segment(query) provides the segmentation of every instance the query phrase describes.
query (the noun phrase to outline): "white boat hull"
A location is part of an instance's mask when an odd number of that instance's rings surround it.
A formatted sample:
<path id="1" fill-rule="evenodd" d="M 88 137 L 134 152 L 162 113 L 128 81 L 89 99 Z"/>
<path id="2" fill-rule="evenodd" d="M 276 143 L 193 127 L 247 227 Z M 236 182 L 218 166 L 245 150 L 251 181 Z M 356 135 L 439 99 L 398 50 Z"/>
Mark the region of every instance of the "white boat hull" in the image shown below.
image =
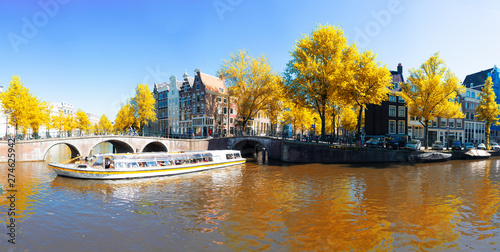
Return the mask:
<path id="1" fill-rule="evenodd" d="M 50 163 L 49 166 L 60 176 L 83 179 L 127 179 L 174 175 L 178 174 L 196 172 L 242 164 L 246 162 L 245 158 L 241 158 L 239 151 L 209 151 L 205 152 L 169 153 L 147 154 L 140 155 L 134 154 L 100 154 L 98 160 L 105 158 L 110 160 L 116 164 L 121 163 L 116 168 L 111 165 L 106 166 L 96 160 L 92 165 L 83 164 L 56 164 Z M 139 163 L 144 164 L 140 167 Z M 175 161 L 172 157 L 176 158 Z"/>
<path id="2" fill-rule="evenodd" d="M 90 168 L 76 168 L 75 165 L 48 164 L 55 171 L 57 175 L 67 177 L 85 179 L 125 179 L 140 178 L 175 175 L 179 174 L 204 171 L 207 170 L 221 168 L 245 163 L 244 159 L 240 160 L 233 160 L 230 162 L 225 162 L 194 165 L 183 165 L 171 167 L 151 167 L 131 170 L 119 169 L 97 169 L 89 167 Z"/>

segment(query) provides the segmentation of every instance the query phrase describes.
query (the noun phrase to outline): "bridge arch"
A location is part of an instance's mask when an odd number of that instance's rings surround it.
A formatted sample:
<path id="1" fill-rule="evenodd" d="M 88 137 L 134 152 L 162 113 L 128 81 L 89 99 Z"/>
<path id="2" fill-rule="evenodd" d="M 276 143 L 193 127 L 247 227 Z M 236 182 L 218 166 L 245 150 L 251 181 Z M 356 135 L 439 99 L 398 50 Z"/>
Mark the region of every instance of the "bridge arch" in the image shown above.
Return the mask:
<path id="1" fill-rule="evenodd" d="M 103 141 L 96 144 L 90 148 L 89 153 L 86 154 L 90 156 L 90 152 L 101 143 L 110 143 L 113 147 L 113 153 L 135 153 L 135 151 L 133 147 L 129 144 L 123 141 L 119 140 L 105 140 L 107 141 Z"/>
<path id="2" fill-rule="evenodd" d="M 81 154 L 77 147 L 71 144 L 63 142 L 59 142 L 51 145 L 47 148 L 46 149 L 43 155 L 43 160 L 47 160 L 50 150 L 55 147 L 59 145 L 63 146 L 67 146 L 70 150 L 71 154 L 71 157 L 69 158 L 74 158 L 80 156 L 81 156 Z"/>
<path id="3" fill-rule="evenodd" d="M 142 152 L 167 152 L 168 150 L 168 148 L 162 143 L 158 141 L 153 141 L 144 146 L 144 147 L 142 150 Z"/>
<path id="4" fill-rule="evenodd" d="M 240 150 L 243 157 L 255 157 L 256 152 L 262 151 L 264 147 L 267 153 L 268 149 L 269 150 L 268 146 L 261 141 L 259 141 L 255 139 L 243 139 L 236 142 L 230 146 L 229 145 L 230 149 Z"/>

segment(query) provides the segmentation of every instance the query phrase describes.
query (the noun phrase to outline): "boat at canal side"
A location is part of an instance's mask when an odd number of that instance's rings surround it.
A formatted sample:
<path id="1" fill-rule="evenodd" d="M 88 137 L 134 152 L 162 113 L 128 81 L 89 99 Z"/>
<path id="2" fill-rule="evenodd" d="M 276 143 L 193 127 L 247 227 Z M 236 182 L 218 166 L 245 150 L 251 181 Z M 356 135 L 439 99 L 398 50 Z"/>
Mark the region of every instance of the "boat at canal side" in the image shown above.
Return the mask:
<path id="1" fill-rule="evenodd" d="M 442 162 L 450 160 L 453 154 L 449 153 L 437 152 L 432 151 L 430 152 L 422 152 L 415 155 L 409 157 L 409 159 L 414 161 L 415 162 L 421 162 L 425 163 L 436 162 Z"/>
<path id="2" fill-rule="evenodd" d="M 174 153 L 166 152 L 135 154 L 99 154 L 94 156 L 89 162 L 85 164 L 77 162 L 73 164 L 60 164 L 50 163 L 49 166 L 60 176 L 83 179 L 125 179 L 140 178 L 172 175 L 202 171 L 236 165 L 245 163 L 246 161 L 238 150 L 217 150 L 213 151 L 199 151 Z"/>
<path id="3" fill-rule="evenodd" d="M 472 149 L 464 153 L 466 159 L 486 159 L 491 157 L 491 154 L 484 150 L 478 149 Z"/>

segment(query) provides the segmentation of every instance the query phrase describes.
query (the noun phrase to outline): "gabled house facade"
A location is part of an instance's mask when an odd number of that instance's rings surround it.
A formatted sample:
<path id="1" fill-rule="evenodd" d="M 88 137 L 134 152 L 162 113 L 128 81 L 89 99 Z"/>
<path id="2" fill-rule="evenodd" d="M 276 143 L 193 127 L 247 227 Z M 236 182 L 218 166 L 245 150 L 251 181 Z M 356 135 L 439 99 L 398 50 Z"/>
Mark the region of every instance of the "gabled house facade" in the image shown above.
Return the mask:
<path id="1" fill-rule="evenodd" d="M 408 111 L 404 99 L 398 95 L 401 91 L 401 84 L 405 82 L 402 74 L 403 68 L 401 64 L 399 64 L 396 71 L 391 71 L 393 87 L 389 94 L 389 101 L 383 101 L 381 105 L 369 104 L 365 112 L 365 133 L 367 137 L 374 136 L 403 135 L 408 135 Z"/>
<path id="2" fill-rule="evenodd" d="M 466 76 L 463 83 L 467 89 L 465 96 L 465 98 L 469 104 L 464 106 L 468 106 L 472 109 L 468 110 L 469 115 L 466 114 L 466 119 L 467 125 L 465 130 L 469 141 L 475 143 L 481 143 L 485 141 L 485 133 L 484 122 L 479 122 L 475 120 L 475 108 L 471 108 L 479 103 L 479 99 L 478 95 L 481 91 L 488 77 L 492 77 L 493 87 L 496 97 L 496 102 L 500 105 L 500 68 L 499 70 L 496 65 L 492 68 L 470 74 Z M 490 135 L 490 141 L 495 142 L 500 142 L 500 126 L 492 125 Z"/>

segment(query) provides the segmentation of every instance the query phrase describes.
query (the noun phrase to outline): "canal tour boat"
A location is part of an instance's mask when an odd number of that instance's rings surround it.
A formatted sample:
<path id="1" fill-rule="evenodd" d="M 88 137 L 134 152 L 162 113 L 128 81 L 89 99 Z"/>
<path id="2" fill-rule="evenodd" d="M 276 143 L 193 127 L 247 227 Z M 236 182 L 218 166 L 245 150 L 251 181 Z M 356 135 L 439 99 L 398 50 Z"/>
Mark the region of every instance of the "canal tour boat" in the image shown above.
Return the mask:
<path id="1" fill-rule="evenodd" d="M 50 163 L 49 166 L 60 176 L 84 179 L 123 179 L 140 178 L 173 175 L 185 173 L 195 172 L 241 164 L 245 163 L 245 159 L 241 157 L 240 151 L 236 150 L 218 150 L 214 151 L 198 151 L 173 153 L 167 152 L 132 154 L 99 154 L 94 156 L 87 165 L 77 162 L 73 164 L 58 164 Z"/>

